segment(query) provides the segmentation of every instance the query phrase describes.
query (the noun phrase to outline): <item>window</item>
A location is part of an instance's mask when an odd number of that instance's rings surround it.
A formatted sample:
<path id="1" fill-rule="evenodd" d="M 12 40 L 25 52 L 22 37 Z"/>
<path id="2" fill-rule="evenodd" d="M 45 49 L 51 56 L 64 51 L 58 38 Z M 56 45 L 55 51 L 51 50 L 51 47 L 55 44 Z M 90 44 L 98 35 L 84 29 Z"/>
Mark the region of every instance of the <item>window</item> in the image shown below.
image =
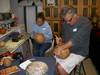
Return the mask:
<path id="1" fill-rule="evenodd" d="M 97 15 L 96 14 L 96 8 L 94 7 L 95 8 L 91 8 L 91 16 Z"/>
<path id="2" fill-rule="evenodd" d="M 58 32 L 58 23 L 54 23 L 54 32 Z"/>
<path id="3" fill-rule="evenodd" d="M 83 16 L 88 16 L 88 8 L 83 8 Z"/>
<path id="4" fill-rule="evenodd" d="M 92 0 L 92 5 L 96 5 L 96 0 Z"/>
<path id="5" fill-rule="evenodd" d="M 64 5 L 69 5 L 69 0 L 64 0 Z"/>
<path id="6" fill-rule="evenodd" d="M 78 4 L 78 0 L 73 0 L 73 5 L 77 5 Z"/>
<path id="7" fill-rule="evenodd" d="M 57 7 L 58 4 L 58 0 L 55 0 L 55 4 Z"/>
<path id="8" fill-rule="evenodd" d="M 47 5 L 47 0 L 45 0 L 45 5 Z"/>
<path id="9" fill-rule="evenodd" d="M 58 8 L 54 8 L 54 17 L 57 18 L 58 18 Z"/>
<path id="10" fill-rule="evenodd" d="M 75 10 L 77 14 L 78 9 L 76 7 Z"/>
<path id="11" fill-rule="evenodd" d="M 49 25 L 50 25 L 50 21 L 48 20 L 47 20 Z"/>
<path id="12" fill-rule="evenodd" d="M 50 7 L 47 7 L 46 10 L 45 15 L 46 13 L 46 17 L 50 17 Z"/>
<path id="13" fill-rule="evenodd" d="M 83 0 L 83 5 L 88 5 L 88 0 Z"/>

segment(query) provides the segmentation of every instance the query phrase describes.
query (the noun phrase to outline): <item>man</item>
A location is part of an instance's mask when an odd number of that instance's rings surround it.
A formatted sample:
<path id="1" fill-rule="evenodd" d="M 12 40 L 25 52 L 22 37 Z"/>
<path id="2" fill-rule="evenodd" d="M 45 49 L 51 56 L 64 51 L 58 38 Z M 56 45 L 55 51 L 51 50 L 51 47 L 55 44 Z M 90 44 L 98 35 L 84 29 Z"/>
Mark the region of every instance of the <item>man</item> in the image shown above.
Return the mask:
<path id="1" fill-rule="evenodd" d="M 54 49 L 54 52 L 57 63 L 57 70 L 59 71 L 57 71 L 59 75 L 67 75 L 73 70 L 76 65 L 85 59 L 85 57 L 87 57 L 89 49 L 89 41 L 91 28 L 91 24 L 89 20 L 87 18 L 80 16 L 77 15 L 75 9 L 76 8 L 70 7 L 64 7 L 62 10 L 61 15 L 64 20 L 62 27 L 61 38 L 56 37 L 56 41 L 58 45 L 58 47 Z M 67 58 L 63 59 L 59 58 L 60 55 L 59 55 L 62 50 L 66 50 L 64 49 L 69 50 L 70 50 L 70 54 Z M 61 40 L 62 37 L 62 42 Z"/>
<path id="2" fill-rule="evenodd" d="M 45 51 L 49 48 L 50 48 L 52 41 L 52 32 L 50 27 L 47 21 L 46 21 L 44 16 L 43 13 L 38 13 L 37 16 L 36 22 L 35 26 L 34 24 L 32 28 L 33 30 L 31 34 L 31 38 L 34 39 L 32 41 L 34 49 L 35 47 L 33 55 L 36 56 L 44 56 Z M 43 34 L 44 38 L 44 42 L 42 43 L 40 43 L 36 42 L 37 36 L 36 38 L 34 37 L 38 34 L 41 34 L 39 35 Z M 42 38 L 41 37 L 41 39 L 42 39 Z M 38 40 L 39 40 L 39 39 L 38 38 Z"/>

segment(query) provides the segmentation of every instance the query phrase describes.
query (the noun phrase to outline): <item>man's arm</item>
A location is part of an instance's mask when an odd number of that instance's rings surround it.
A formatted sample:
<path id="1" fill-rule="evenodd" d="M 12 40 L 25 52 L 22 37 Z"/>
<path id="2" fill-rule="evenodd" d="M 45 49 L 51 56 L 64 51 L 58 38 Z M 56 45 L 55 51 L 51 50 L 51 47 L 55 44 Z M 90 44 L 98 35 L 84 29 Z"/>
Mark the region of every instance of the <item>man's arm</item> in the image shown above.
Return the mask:
<path id="1" fill-rule="evenodd" d="M 61 37 L 57 37 L 55 34 L 56 40 L 56 44 L 63 49 L 68 49 L 72 47 L 72 41 L 68 41 L 67 43 L 63 43 L 62 40 L 62 38 Z"/>
<path id="2" fill-rule="evenodd" d="M 59 46 L 63 49 L 69 49 L 73 46 L 72 41 L 67 41 L 69 42 L 62 44 L 64 45 Z"/>

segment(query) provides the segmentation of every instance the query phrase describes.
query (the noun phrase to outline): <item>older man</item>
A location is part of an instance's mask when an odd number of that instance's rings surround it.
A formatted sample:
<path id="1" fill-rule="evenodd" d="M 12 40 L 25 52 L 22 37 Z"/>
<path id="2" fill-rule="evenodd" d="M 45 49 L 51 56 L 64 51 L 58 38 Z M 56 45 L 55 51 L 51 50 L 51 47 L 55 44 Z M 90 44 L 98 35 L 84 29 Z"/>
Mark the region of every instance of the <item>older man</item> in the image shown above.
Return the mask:
<path id="1" fill-rule="evenodd" d="M 68 75 L 73 69 L 77 64 L 84 60 L 84 58 L 88 55 L 89 47 L 89 41 L 91 28 L 91 24 L 89 20 L 85 17 L 81 16 L 78 16 L 76 13 L 75 8 L 71 7 L 64 7 L 62 10 L 61 14 L 63 19 L 64 19 L 64 21 L 62 27 L 62 31 L 61 38 L 59 38 L 57 37 L 56 39 L 58 46 L 59 47 L 55 48 L 54 52 L 56 60 L 57 60 L 57 68 L 59 75 Z M 59 58 L 60 54 L 61 51 L 64 50 L 68 50 L 69 48 L 70 54 L 67 58 L 63 59 Z M 61 40 L 62 37 L 62 41 L 58 41 Z"/>

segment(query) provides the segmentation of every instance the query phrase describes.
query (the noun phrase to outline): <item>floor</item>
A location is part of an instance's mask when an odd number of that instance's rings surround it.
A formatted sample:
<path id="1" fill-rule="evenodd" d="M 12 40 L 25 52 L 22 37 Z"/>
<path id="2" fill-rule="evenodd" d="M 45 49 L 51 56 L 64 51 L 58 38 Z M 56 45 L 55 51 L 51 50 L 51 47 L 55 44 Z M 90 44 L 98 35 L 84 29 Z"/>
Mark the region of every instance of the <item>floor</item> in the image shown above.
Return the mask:
<path id="1" fill-rule="evenodd" d="M 85 69 L 86 75 L 98 75 L 98 74 L 92 62 L 91 63 L 91 59 L 87 58 L 89 59 L 86 59 L 83 63 Z M 83 72 L 83 70 L 81 70 L 81 75 L 85 75 Z M 75 75 L 80 75 L 78 73 L 80 72 L 76 71 Z M 71 75 L 74 75 L 74 71 L 73 71 Z"/>
<path id="2" fill-rule="evenodd" d="M 88 59 L 84 61 L 84 65 L 86 73 L 86 75 L 98 75 L 96 70 L 92 62 L 91 63 L 91 59 L 88 58 Z"/>

